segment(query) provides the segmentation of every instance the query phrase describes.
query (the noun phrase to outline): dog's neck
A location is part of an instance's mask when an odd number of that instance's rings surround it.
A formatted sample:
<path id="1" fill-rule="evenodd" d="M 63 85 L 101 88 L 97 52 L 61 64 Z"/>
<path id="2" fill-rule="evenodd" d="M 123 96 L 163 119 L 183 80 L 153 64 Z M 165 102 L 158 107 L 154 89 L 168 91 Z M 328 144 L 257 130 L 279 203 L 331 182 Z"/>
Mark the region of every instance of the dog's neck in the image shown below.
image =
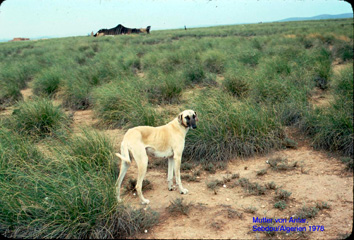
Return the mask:
<path id="1" fill-rule="evenodd" d="M 181 132 L 183 132 L 184 134 L 188 134 L 187 133 L 189 129 L 189 127 L 188 127 L 179 121 L 178 118 L 176 118 L 172 121 L 176 127 L 177 125 L 179 130 L 180 128 Z"/>

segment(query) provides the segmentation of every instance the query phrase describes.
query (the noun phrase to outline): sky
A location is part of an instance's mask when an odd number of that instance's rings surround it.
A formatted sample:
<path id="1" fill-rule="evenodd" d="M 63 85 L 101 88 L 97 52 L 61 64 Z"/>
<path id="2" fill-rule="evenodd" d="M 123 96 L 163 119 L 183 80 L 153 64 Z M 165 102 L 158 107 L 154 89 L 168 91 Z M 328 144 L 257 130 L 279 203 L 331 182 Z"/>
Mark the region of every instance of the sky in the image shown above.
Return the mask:
<path id="1" fill-rule="evenodd" d="M 44 37 L 56 37 L 85 36 L 102 28 L 112 28 L 120 24 L 132 28 L 142 28 L 151 25 L 151 30 L 176 29 L 187 27 L 195 27 L 277 21 L 291 17 L 310 17 L 323 14 L 332 14 L 353 13 L 352 6 L 347 2 L 339 0 L 241 0 L 7 0 L 0 5 L 0 40 L 9 40 L 15 37 L 37 38 Z"/>

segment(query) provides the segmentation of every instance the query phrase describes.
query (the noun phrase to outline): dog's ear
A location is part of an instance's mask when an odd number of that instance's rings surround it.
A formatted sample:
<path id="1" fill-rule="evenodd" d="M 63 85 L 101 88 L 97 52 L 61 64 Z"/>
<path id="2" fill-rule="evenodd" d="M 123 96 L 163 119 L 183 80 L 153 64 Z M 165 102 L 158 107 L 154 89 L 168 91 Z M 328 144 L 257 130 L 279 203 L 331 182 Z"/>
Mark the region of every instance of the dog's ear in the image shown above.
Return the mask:
<path id="1" fill-rule="evenodd" d="M 183 124 L 183 113 L 181 113 L 178 117 L 178 122 L 181 124 Z"/>
<path id="2" fill-rule="evenodd" d="M 199 120 L 197 114 L 195 110 L 194 114 L 195 112 L 195 121 L 198 121 Z"/>

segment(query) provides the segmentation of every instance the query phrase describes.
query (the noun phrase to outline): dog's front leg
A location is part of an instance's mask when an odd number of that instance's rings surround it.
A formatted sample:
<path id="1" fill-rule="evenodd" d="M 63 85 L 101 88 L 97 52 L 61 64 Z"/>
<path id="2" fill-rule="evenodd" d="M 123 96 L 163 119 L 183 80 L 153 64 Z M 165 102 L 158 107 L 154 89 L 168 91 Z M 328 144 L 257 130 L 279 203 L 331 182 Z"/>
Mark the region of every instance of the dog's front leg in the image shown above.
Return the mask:
<path id="1" fill-rule="evenodd" d="M 188 192 L 188 190 L 184 188 L 183 187 L 181 181 L 180 171 L 181 161 L 181 155 L 176 155 L 175 153 L 174 160 L 174 167 L 176 179 L 176 183 L 178 187 L 181 194 L 187 194 Z"/>
<path id="2" fill-rule="evenodd" d="M 168 183 L 168 190 L 171 191 L 173 190 L 173 180 L 174 164 L 174 159 L 172 158 L 168 158 L 168 175 L 167 179 Z"/>

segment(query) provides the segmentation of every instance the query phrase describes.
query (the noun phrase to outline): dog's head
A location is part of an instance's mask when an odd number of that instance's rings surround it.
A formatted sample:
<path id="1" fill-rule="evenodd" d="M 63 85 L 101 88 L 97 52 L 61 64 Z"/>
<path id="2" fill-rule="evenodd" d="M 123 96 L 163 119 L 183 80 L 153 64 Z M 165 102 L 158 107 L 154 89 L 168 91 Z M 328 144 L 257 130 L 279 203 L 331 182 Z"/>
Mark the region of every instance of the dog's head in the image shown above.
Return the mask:
<path id="1" fill-rule="evenodd" d="M 191 110 L 186 110 L 182 112 L 178 115 L 178 120 L 180 124 L 184 126 L 186 128 L 190 128 L 194 129 L 197 128 L 196 123 L 198 120 L 197 113 L 195 111 Z"/>

